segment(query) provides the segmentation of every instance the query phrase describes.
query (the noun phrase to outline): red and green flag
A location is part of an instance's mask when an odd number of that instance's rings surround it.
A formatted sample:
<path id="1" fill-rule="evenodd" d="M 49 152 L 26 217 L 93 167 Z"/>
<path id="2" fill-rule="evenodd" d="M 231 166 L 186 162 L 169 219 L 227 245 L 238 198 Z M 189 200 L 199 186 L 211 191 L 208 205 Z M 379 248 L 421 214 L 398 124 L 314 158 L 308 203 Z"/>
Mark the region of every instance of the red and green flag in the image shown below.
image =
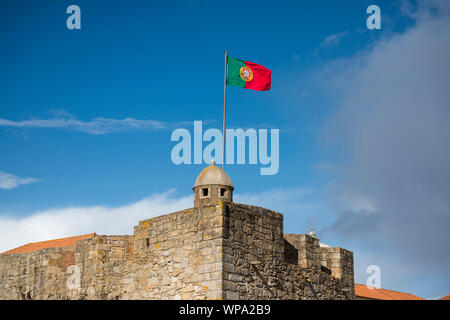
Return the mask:
<path id="1" fill-rule="evenodd" d="M 271 71 L 263 66 L 255 63 L 234 58 L 227 56 L 227 79 L 226 81 L 227 85 L 230 85 L 242 87 L 246 89 L 252 89 L 258 91 L 265 91 L 270 90 L 271 86 Z"/>

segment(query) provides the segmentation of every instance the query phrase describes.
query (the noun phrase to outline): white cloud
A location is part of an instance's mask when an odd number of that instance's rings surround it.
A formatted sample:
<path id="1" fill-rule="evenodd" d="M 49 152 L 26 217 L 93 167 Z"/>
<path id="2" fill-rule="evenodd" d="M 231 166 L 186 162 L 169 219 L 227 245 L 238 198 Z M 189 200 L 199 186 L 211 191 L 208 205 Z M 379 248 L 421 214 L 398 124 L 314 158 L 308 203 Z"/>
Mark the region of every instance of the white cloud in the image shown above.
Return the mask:
<path id="1" fill-rule="evenodd" d="M 129 130 L 141 130 L 145 129 L 150 130 L 158 130 L 167 128 L 167 123 L 155 120 L 142 120 L 131 118 L 117 119 L 97 117 L 90 121 L 83 121 L 70 114 L 64 113 L 59 113 L 48 119 L 35 119 L 16 121 L 4 119 L 0 119 L 0 127 L 19 128 L 48 128 L 69 130 L 74 131 L 78 131 L 90 134 L 98 135 Z"/>
<path id="2" fill-rule="evenodd" d="M 124 234 L 133 234 L 133 227 L 140 222 L 138 221 L 192 207 L 193 201 L 193 196 L 173 197 L 174 190 L 170 190 L 164 193 L 154 195 L 131 204 L 118 207 L 97 206 L 85 207 L 72 207 L 39 211 L 35 212 L 28 216 L 19 218 L 15 218 L 4 214 L 0 216 L 0 253 L 28 243 L 95 232 L 99 234 L 119 235 Z"/>
<path id="3" fill-rule="evenodd" d="M 20 178 L 17 176 L 4 172 L 0 171 L 0 189 L 12 189 L 17 187 L 21 185 L 24 185 L 40 181 L 39 179 L 30 177 L 24 178 Z"/>
<path id="4" fill-rule="evenodd" d="M 321 45 L 322 47 L 326 47 L 337 46 L 342 39 L 350 32 L 347 31 L 329 35 L 322 41 Z"/>

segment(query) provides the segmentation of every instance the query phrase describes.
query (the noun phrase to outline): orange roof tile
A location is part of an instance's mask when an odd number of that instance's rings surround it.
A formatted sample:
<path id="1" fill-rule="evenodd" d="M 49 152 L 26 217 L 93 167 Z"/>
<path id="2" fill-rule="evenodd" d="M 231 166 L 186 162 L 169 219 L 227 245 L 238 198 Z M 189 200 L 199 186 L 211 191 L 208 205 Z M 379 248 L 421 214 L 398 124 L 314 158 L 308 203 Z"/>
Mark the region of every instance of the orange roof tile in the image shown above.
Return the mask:
<path id="1" fill-rule="evenodd" d="M 58 239 L 39 242 L 31 243 L 18 247 L 2 253 L 0 254 L 6 254 L 25 253 L 37 251 L 46 248 L 63 247 L 76 246 L 76 242 L 79 240 L 88 239 L 94 237 L 97 233 L 91 233 L 89 234 L 76 236 Z"/>
<path id="2" fill-rule="evenodd" d="M 395 291 L 392 290 L 371 288 L 365 285 L 359 284 L 355 284 L 355 295 L 361 297 L 372 299 L 381 300 L 426 300 L 422 298 L 412 294 Z"/>
<path id="3" fill-rule="evenodd" d="M 450 294 L 448 295 L 447 295 L 439 299 L 440 300 L 450 300 Z"/>

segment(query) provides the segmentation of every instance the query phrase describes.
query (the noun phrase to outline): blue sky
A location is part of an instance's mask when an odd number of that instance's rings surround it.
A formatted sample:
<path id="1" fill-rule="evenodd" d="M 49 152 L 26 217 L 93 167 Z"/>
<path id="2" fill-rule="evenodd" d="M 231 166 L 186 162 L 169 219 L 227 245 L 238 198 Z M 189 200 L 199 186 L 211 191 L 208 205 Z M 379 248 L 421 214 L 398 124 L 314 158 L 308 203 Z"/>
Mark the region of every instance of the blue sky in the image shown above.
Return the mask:
<path id="1" fill-rule="evenodd" d="M 170 155 L 175 143 L 170 141 L 171 132 L 180 126 L 192 130 L 193 120 L 204 120 L 204 128 L 221 128 L 223 93 L 223 50 L 227 48 L 230 56 L 262 64 L 272 70 L 272 89 L 267 92 L 256 92 L 235 87 L 227 87 L 227 126 L 235 128 L 280 128 L 280 171 L 274 176 L 260 176 L 259 165 L 232 165 L 225 167 L 235 186 L 236 200 L 261 205 L 284 213 L 285 232 L 305 233 L 313 226 L 322 242 L 354 250 L 357 281 L 365 284 L 367 265 L 381 265 L 381 287 L 409 292 L 428 298 L 449 294 L 450 275 L 444 258 L 409 251 L 408 237 L 414 237 L 423 225 L 413 215 L 407 218 L 412 227 L 403 229 L 405 217 L 391 212 L 410 212 L 407 205 L 415 196 L 442 184 L 427 170 L 415 181 L 419 187 L 392 200 L 382 191 L 391 186 L 389 168 L 412 149 L 402 151 L 404 131 L 395 131 L 403 125 L 377 126 L 389 122 L 396 106 L 409 103 L 398 92 L 411 92 L 416 84 L 398 80 L 402 85 L 391 96 L 390 86 L 376 86 L 392 79 L 417 77 L 409 68 L 392 68 L 388 64 L 411 58 L 411 64 L 448 47 L 448 43 L 433 35 L 428 51 L 418 58 L 411 53 L 415 44 L 428 39 L 426 30 L 448 25 L 448 7 L 443 1 L 376 1 L 382 12 L 382 30 L 368 30 L 366 9 L 373 1 L 319 1 L 245 1 L 93 1 L 14 1 L 0 3 L 0 228 L 5 236 L 4 249 L 27 242 L 80 233 L 132 233 L 132 227 L 141 219 L 191 205 L 191 187 L 204 165 L 173 165 Z M 424 104 L 439 98 L 445 105 L 426 105 L 437 117 L 430 120 L 431 128 L 442 128 L 435 120 L 448 116 L 448 96 L 423 88 Z M 428 206 L 424 203 L 423 211 L 439 206 L 426 234 L 436 233 L 439 225 L 448 227 L 449 203 L 440 198 Z M 392 128 L 390 137 L 399 137 L 393 151 L 373 164 L 374 156 L 363 157 L 372 144 L 380 147 L 383 155 L 391 138 L 379 146 L 380 134 Z M 81 7 L 81 30 L 67 30 L 66 9 L 71 3 Z M 441 150 L 450 136 L 443 128 L 433 149 L 423 140 L 423 153 Z M 411 130 L 429 132 L 408 115 L 398 109 L 398 118 L 411 125 Z M 385 76 L 368 89 L 364 85 L 378 73 Z M 450 242 L 447 235 L 429 239 L 430 244 Z M 378 95 L 390 100 L 373 99 L 370 88 Z M 378 174 L 375 178 L 364 176 L 373 169 Z M 374 223 L 370 233 L 360 226 Z M 447 79 L 430 65 L 438 79 Z M 105 223 L 99 216 L 109 219 L 109 215 L 117 219 Z M 77 220 L 79 214 L 85 223 L 66 223 Z M 395 106 L 382 112 L 381 104 Z M 411 177 L 402 165 L 404 177 Z M 410 265 L 408 272 L 402 267 L 406 262 Z M 428 167 L 439 165 L 432 159 Z M 450 186 L 443 181 L 444 191 Z M 401 229 L 388 230 L 394 225 Z"/>

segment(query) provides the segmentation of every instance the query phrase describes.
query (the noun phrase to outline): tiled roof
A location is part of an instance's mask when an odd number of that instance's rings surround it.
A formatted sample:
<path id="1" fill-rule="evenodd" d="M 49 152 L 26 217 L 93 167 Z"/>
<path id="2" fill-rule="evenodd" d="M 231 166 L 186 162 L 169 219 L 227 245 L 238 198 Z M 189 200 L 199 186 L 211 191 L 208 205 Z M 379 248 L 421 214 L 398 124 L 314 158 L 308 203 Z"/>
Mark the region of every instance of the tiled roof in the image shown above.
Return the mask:
<path id="1" fill-rule="evenodd" d="M 370 299 L 383 300 L 425 300 L 422 298 L 412 294 L 395 291 L 392 290 L 371 288 L 365 285 L 359 284 L 355 284 L 355 295 L 361 297 Z"/>
<path id="2" fill-rule="evenodd" d="M 439 299 L 442 300 L 450 300 L 450 294 L 441 298 Z"/>
<path id="3" fill-rule="evenodd" d="M 88 234 L 58 239 L 39 242 L 31 243 L 10 250 L 2 253 L 2 254 L 6 254 L 25 253 L 37 251 L 46 248 L 63 247 L 76 246 L 76 242 L 79 240 L 88 239 L 93 237 L 97 234 L 93 233 Z"/>

